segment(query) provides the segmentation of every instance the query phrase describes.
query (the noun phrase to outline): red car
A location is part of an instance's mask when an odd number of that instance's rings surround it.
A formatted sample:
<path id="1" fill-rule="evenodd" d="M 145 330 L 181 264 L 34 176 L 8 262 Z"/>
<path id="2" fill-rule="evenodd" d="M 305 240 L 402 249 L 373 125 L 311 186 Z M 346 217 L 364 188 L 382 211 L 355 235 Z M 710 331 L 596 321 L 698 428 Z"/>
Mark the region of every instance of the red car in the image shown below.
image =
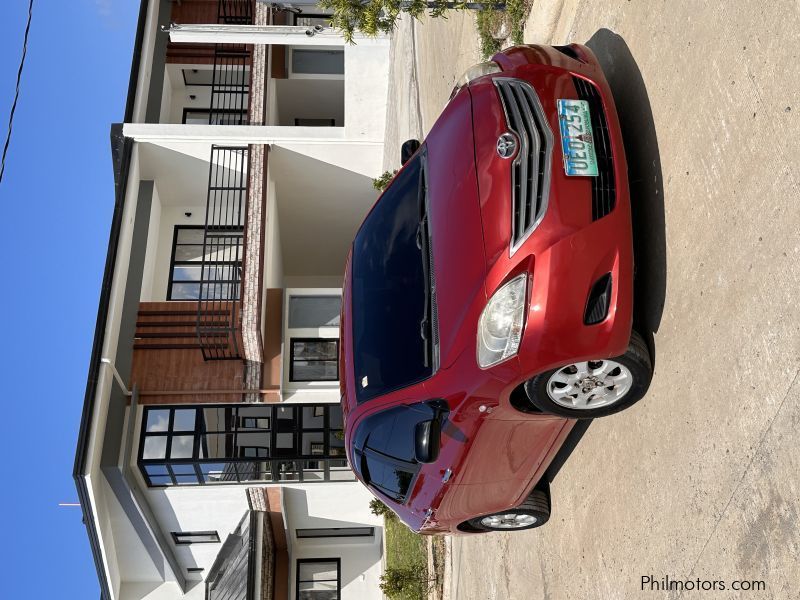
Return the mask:
<path id="1" fill-rule="evenodd" d="M 633 262 L 631 213 L 622 136 L 610 89 L 593 53 L 582 45 L 558 47 L 526 46 L 512 48 L 467 71 L 423 145 L 413 140 L 404 144 L 404 165 L 369 213 L 357 234 L 346 267 L 341 328 L 341 388 L 348 459 L 357 476 L 414 531 L 431 534 L 521 530 L 544 525 L 550 514 L 549 492 L 543 475 L 577 419 L 605 416 L 630 406 L 645 394 L 653 372 L 647 346 L 632 328 Z"/>

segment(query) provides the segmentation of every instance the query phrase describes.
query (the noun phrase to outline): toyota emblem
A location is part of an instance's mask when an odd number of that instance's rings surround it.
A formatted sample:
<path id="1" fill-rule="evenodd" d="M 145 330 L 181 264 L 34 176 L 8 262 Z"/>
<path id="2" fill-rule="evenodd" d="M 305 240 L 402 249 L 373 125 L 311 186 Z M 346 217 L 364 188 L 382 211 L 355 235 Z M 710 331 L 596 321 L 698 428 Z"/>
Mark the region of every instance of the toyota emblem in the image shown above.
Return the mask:
<path id="1" fill-rule="evenodd" d="M 511 133 L 505 132 L 497 139 L 497 152 L 500 157 L 506 159 L 513 157 L 516 152 L 518 143 L 517 142 L 516 136 Z"/>

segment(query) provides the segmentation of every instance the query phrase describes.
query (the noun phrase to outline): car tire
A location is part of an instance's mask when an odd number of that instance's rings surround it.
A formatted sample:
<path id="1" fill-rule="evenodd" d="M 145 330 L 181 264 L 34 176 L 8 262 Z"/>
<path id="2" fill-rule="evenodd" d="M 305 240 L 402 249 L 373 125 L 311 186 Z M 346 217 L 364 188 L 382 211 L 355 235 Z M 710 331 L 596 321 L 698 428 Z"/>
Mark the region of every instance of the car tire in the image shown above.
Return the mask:
<path id="1" fill-rule="evenodd" d="M 646 393 L 652 378 L 652 364 L 648 348 L 644 340 L 636 331 L 632 331 L 628 349 L 623 355 L 613 358 L 582 362 L 564 366 L 541 373 L 525 383 L 525 390 L 531 404 L 543 412 L 569 418 L 582 419 L 602 417 L 622 411 L 640 400 Z"/>
<path id="2" fill-rule="evenodd" d="M 519 531 L 531 529 L 544 525 L 550 517 L 550 504 L 548 494 L 543 489 L 534 489 L 525 501 L 517 507 L 496 513 L 481 516 L 471 519 L 464 524 L 461 529 L 483 532 L 490 532 L 494 531 L 503 532 Z"/>

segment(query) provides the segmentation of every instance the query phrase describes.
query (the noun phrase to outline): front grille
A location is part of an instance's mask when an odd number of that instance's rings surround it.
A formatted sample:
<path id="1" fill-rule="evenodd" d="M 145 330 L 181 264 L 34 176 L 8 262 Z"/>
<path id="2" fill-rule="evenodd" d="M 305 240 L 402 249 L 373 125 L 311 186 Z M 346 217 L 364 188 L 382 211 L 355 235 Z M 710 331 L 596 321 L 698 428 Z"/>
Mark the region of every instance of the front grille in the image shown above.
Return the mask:
<path id="1" fill-rule="evenodd" d="M 583 79 L 573 76 L 573 82 L 579 99 L 588 102 L 591 116 L 598 170 L 598 177 L 591 177 L 592 189 L 592 221 L 597 220 L 607 215 L 614 209 L 616 200 L 616 193 L 613 158 L 610 136 L 606 116 L 599 93 L 594 85 Z"/>
<path id="2" fill-rule="evenodd" d="M 503 106 L 508 127 L 518 138 L 520 147 L 512 164 L 512 199 L 511 254 L 527 238 L 540 222 L 544 215 L 548 201 L 551 157 L 553 142 L 553 135 L 547 123 L 538 97 L 531 86 L 526 82 L 515 79 L 495 78 L 494 82 L 499 94 Z"/>

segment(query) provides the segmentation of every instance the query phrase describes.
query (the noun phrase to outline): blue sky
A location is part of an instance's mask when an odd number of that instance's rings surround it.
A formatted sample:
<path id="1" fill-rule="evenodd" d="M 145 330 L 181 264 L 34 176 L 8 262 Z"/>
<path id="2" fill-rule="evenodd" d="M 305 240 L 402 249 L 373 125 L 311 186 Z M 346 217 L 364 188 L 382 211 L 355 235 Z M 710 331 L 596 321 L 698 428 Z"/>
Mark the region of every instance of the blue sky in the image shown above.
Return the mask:
<path id="1" fill-rule="evenodd" d="M 7 258 L 0 297 L 0 312 L 4 318 L 0 358 L 5 432 L 0 438 L 0 449 L 6 469 L 0 495 L 5 537 L 3 597 L 18 600 L 49 598 L 97 600 L 99 589 L 79 508 L 59 508 L 57 503 L 77 501 L 71 474 L 114 198 L 109 139 L 109 125 L 123 118 L 139 0 L 35 0 L 28 52 L 5 173 L 0 186 L 1 254 Z M 20 54 L 28 0 L 5 0 L 0 29 L 0 129 L 4 138 Z"/>

